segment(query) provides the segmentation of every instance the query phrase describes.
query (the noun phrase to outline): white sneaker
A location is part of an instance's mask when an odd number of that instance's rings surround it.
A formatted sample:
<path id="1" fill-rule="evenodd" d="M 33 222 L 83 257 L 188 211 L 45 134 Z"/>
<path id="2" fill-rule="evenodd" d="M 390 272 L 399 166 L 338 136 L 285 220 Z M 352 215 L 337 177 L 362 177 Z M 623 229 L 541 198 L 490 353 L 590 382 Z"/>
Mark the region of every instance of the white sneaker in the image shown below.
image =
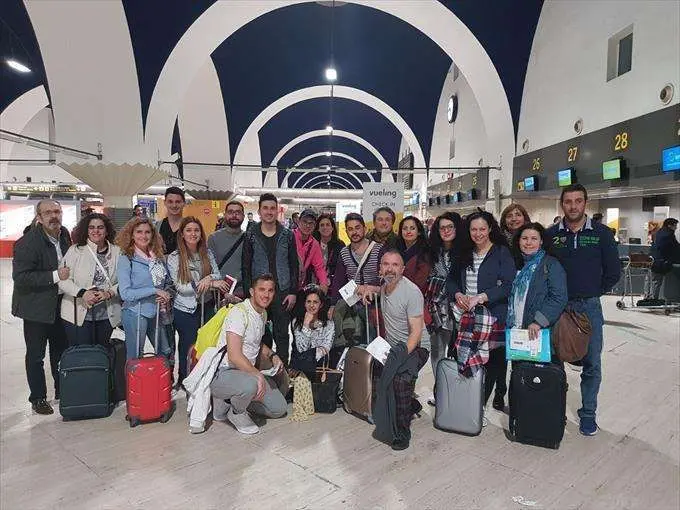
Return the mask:
<path id="1" fill-rule="evenodd" d="M 484 412 L 482 422 L 482 426 L 483 428 L 487 426 L 488 425 L 488 421 L 486 417 L 486 410 L 484 410 Z"/>
<path id="2" fill-rule="evenodd" d="M 240 433 L 250 435 L 259 433 L 259 428 L 252 420 L 249 415 L 247 411 L 239 414 L 234 413 L 233 408 L 230 408 L 227 414 L 227 419 Z"/>
<path id="3" fill-rule="evenodd" d="M 431 393 L 427 400 L 427 403 L 431 406 L 435 406 L 436 404 L 435 397 L 433 393 Z"/>

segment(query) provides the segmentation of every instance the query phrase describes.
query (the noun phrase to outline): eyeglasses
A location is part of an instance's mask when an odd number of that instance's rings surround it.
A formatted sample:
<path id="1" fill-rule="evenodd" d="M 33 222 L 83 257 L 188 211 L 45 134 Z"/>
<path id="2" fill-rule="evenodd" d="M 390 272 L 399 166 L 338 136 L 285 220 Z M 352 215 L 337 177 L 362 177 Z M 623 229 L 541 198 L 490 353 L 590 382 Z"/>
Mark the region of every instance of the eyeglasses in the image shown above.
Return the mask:
<path id="1" fill-rule="evenodd" d="M 439 231 L 443 232 L 456 230 L 455 229 L 455 225 L 451 224 L 449 225 L 439 225 Z"/>

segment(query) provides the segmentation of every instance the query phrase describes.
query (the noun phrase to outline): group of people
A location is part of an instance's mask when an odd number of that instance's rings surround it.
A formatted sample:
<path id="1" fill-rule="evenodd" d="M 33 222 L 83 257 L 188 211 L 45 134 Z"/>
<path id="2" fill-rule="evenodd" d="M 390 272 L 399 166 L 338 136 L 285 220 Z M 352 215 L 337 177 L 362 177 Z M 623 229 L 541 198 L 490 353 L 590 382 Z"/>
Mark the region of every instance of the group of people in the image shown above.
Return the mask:
<path id="1" fill-rule="evenodd" d="M 230 421 L 242 434 L 259 431 L 247 411 L 278 417 L 286 413 L 285 387 L 257 369 L 263 360 L 274 366 L 272 373 L 294 376 L 317 364 L 336 365 L 346 347 L 367 343 L 378 330 L 390 345 L 414 356 L 418 347 L 428 349 L 433 371 L 454 342 L 458 315 L 482 306 L 499 328 L 526 328 L 532 338 L 555 323 L 567 305 L 587 315 L 593 327 L 587 354 L 582 361 L 580 429 L 585 436 L 596 434 L 597 397 L 601 380 L 602 316 L 600 297 L 618 282 L 621 269 L 612 231 L 586 216 L 587 190 L 578 184 L 563 188 L 560 201 L 564 216 L 546 229 L 531 219 L 520 203 L 507 206 L 498 222 L 491 213 L 479 210 L 463 218 L 456 212 L 445 212 L 435 219 L 428 232 L 419 218 L 410 215 L 402 219 L 394 232 L 396 214 L 386 206 L 373 212 L 371 232 L 361 214 L 351 213 L 344 217 L 348 246 L 339 239 L 334 217 L 306 209 L 299 214 L 292 230 L 278 222 L 278 199 L 270 193 L 259 196 L 258 221 L 243 229 L 245 209 L 240 202 L 227 203 L 221 229 L 207 237 L 199 219 L 183 216 L 184 191 L 173 186 L 165 192 L 166 218 L 157 226 L 144 216 L 134 216 L 117 235 L 109 218 L 95 213 L 82 218 L 71 235 L 61 224 L 61 208 L 58 202 L 44 199 L 36 206 L 37 224 L 15 243 L 13 267 L 14 289 L 11 313 L 23 319 L 30 401 L 36 413 L 49 414 L 43 360 L 48 340 L 56 399 L 59 395 L 57 364 L 65 345 L 109 342 L 113 329 L 122 323 L 128 359 L 141 356 L 148 337 L 159 354 L 178 361 L 177 382 L 180 388 L 188 374 L 187 355 L 201 325 L 209 320 L 224 301 L 235 303 L 223 324 L 217 348 L 226 347 L 210 384 L 214 419 Z M 485 401 L 493 394 L 492 407 L 504 410 L 507 372 L 504 338 L 492 336 L 486 372 Z M 199 423 L 191 432 L 204 430 Z"/>

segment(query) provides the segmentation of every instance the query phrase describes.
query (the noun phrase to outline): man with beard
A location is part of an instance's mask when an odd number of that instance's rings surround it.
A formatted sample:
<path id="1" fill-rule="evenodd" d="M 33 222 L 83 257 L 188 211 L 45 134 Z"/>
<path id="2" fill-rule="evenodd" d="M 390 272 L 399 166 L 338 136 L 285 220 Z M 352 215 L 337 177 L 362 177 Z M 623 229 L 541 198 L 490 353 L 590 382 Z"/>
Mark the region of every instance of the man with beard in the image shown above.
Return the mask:
<path id="1" fill-rule="evenodd" d="M 569 303 L 573 310 L 584 313 L 588 316 L 592 329 L 586 357 L 582 361 L 583 365 L 581 380 L 582 407 L 578 411 L 581 435 L 594 436 L 598 429 L 596 421 L 597 397 L 601 381 L 601 353 L 603 346 L 603 318 L 600 296 L 610 291 L 620 278 L 621 268 L 617 249 L 612 232 L 608 227 L 592 220 L 585 215 L 587 199 L 587 191 L 580 183 L 563 188 L 560 200 L 564 216 L 561 222 L 552 226 L 545 231 L 544 244 L 546 251 L 557 257 L 566 271 Z"/>
<path id="2" fill-rule="evenodd" d="M 366 285 L 376 286 L 380 284 L 379 273 L 379 265 L 380 257 L 383 246 L 367 239 L 364 218 L 357 213 L 349 213 L 345 218 L 345 228 L 351 244 L 341 249 L 329 294 L 331 303 L 329 311 L 329 318 L 333 318 L 338 336 L 337 346 L 344 345 L 352 345 L 360 343 L 365 328 L 357 311 L 342 298 L 340 290 L 352 281 L 357 285 L 356 294 L 363 290 Z"/>
<path id="3" fill-rule="evenodd" d="M 208 248 L 212 251 L 222 276 L 228 275 L 237 279 L 237 282 L 234 294 L 240 298 L 244 298 L 242 266 L 242 259 L 243 243 L 245 234 L 241 228 L 244 218 L 244 208 L 242 203 L 236 201 L 232 201 L 226 204 L 224 217 L 223 228 L 210 235 L 208 241 Z"/>
<path id="4" fill-rule="evenodd" d="M 424 326 L 423 314 L 424 304 L 423 295 L 417 286 L 404 276 L 404 263 L 401 253 L 396 249 L 386 250 L 382 256 L 380 264 L 380 273 L 384 282 L 381 287 L 366 285 L 359 291 L 363 301 L 366 306 L 379 295 L 384 325 L 384 338 L 391 346 L 390 352 L 384 364 L 377 387 L 377 394 L 373 416 L 376 426 L 374 437 L 391 445 L 393 450 L 402 450 L 408 448 L 411 436 L 410 425 L 414 413 L 419 413 L 422 407 L 414 397 L 415 385 L 419 371 L 425 364 L 429 355 L 427 350 L 419 346 Z"/>
<path id="5" fill-rule="evenodd" d="M 167 215 L 157 226 L 159 232 L 164 242 L 164 252 L 166 255 L 171 253 L 177 249 L 177 231 L 182 220 L 183 210 L 186 203 L 184 191 L 177 186 L 172 186 L 166 189 L 164 203 L 166 209 Z"/>
<path id="6" fill-rule="evenodd" d="M 66 343 L 65 330 L 59 313 L 62 295 L 58 288 L 58 282 L 69 277 L 69 268 L 63 266 L 61 260 L 71 244 L 68 230 L 62 226 L 62 207 L 56 200 L 41 200 L 36 206 L 36 214 L 37 224 L 26 232 L 14 245 L 13 264 L 13 277 L 12 314 L 23 319 L 23 329 L 26 346 L 25 364 L 30 393 L 29 399 L 35 412 L 42 415 L 53 414 L 53 409 L 47 401 L 46 379 L 43 366 L 45 353 L 48 342 L 51 368 L 55 390 L 55 399 L 59 399 L 59 383 L 58 364 Z"/>
<path id="7" fill-rule="evenodd" d="M 299 264 L 293 233 L 284 227 L 277 221 L 278 209 L 278 200 L 273 194 L 265 193 L 260 196 L 258 213 L 262 221 L 249 228 L 243 244 L 242 267 L 244 289 L 248 289 L 258 276 L 265 274 L 272 274 L 276 283 L 276 293 L 267 311 L 273 326 L 273 342 L 276 346 L 277 353 L 284 363 L 288 364 L 290 312 L 295 307 Z M 265 338 L 265 343 L 272 343 L 269 339 Z"/>
<path id="8" fill-rule="evenodd" d="M 374 241 L 383 245 L 387 249 L 395 248 L 398 237 L 394 230 L 394 225 L 396 218 L 394 211 L 389 207 L 385 206 L 375 210 L 373 214 L 373 230 L 366 236 L 370 241 Z"/>

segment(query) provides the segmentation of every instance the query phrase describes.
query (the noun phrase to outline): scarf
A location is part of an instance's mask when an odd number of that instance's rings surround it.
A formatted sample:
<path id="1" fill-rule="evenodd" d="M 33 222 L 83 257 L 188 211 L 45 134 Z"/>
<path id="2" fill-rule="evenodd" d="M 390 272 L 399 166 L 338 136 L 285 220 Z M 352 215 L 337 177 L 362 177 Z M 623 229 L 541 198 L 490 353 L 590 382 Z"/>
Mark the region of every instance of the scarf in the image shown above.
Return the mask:
<path id="1" fill-rule="evenodd" d="M 384 234 L 380 234 L 377 230 L 373 230 L 370 235 L 369 238 L 377 243 L 386 244 L 393 236 L 397 235 L 391 230 Z"/>
<path id="2" fill-rule="evenodd" d="M 525 305 L 529 287 L 536 269 L 543 259 L 545 255 L 545 250 L 539 249 L 536 253 L 529 255 L 522 255 L 524 261 L 524 265 L 515 278 L 513 282 L 509 300 L 507 319 L 506 323 L 508 328 L 521 328 L 522 326 Z"/>
<path id="3" fill-rule="evenodd" d="M 407 264 L 414 256 L 418 256 L 420 252 L 419 244 L 417 241 L 414 245 L 409 248 L 405 248 L 404 253 L 403 251 L 402 256 L 404 260 L 404 264 Z"/>

